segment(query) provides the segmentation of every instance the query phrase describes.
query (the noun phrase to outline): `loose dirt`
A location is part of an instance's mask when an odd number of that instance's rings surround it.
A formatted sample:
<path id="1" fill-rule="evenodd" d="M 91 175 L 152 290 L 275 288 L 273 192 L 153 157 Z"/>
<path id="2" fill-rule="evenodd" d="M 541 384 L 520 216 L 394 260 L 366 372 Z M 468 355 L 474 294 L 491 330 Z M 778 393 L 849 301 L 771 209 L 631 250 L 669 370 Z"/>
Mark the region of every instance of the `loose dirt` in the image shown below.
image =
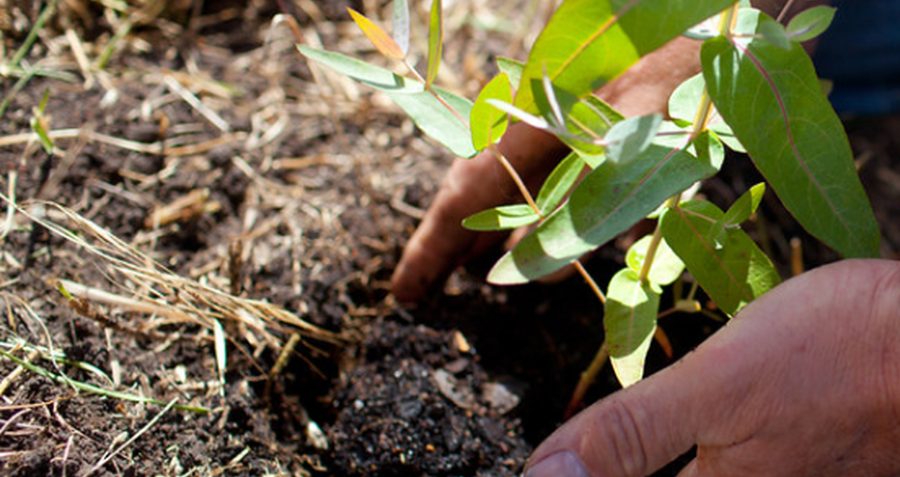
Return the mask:
<path id="1" fill-rule="evenodd" d="M 63 1 L 21 64 L 41 71 L 18 87 L 22 74 L 2 78 L 2 97 L 9 99 L 0 126 L 0 191 L 5 197 L 0 215 L 0 350 L 18 361 L 0 358 L 0 473 L 11 476 L 170 475 L 510 476 L 519 474 L 530 451 L 560 423 L 572 389 L 603 339 L 599 307 L 581 280 L 504 289 L 486 286 L 481 278 L 497 253 L 455 273 L 442 292 L 415 307 L 400 307 L 389 294 L 388 280 L 404 244 L 429 203 L 451 158 L 418 132 L 385 98 L 307 63 L 296 53 L 289 27 L 270 23 L 282 7 L 273 2 L 158 2 L 119 11 L 103 2 Z M 494 55 L 521 56 L 545 9 L 541 2 L 457 2 L 448 15 L 449 38 L 441 82 L 470 96 L 489 75 Z M 900 230 L 891 218 L 898 215 L 900 119 L 849 124 L 863 175 L 885 235 L 884 255 L 897 256 Z M 305 43 L 379 61 L 343 11 L 349 5 L 376 18 L 390 18 L 389 2 L 294 2 L 285 7 L 297 17 Z M 798 228 L 771 196 L 751 232 L 768 244 L 784 275 L 790 275 L 791 238 L 800 238 L 809 266 L 836 258 Z M 38 17 L 42 2 L 12 2 L 0 11 L 4 62 L 11 58 Z M 677 356 L 685 354 L 721 324 L 703 315 L 674 315 L 662 321 Z M 736 158 L 703 190 L 713 201 L 729 202 L 757 181 L 746 160 Z M 602 249 L 588 266 L 602 283 L 619 267 L 628 237 Z M 51 132 L 56 151 L 48 155 L 30 133 L 35 119 Z M 586 397 L 591 402 L 618 388 L 607 369 Z M 535 26 L 509 24 L 504 14 L 534 7 Z M 674 360 L 654 346 L 649 369 L 659 369 Z M 108 47 L 112 54 L 105 68 L 95 66 Z M 674 475 L 678 463 L 658 475 Z"/>

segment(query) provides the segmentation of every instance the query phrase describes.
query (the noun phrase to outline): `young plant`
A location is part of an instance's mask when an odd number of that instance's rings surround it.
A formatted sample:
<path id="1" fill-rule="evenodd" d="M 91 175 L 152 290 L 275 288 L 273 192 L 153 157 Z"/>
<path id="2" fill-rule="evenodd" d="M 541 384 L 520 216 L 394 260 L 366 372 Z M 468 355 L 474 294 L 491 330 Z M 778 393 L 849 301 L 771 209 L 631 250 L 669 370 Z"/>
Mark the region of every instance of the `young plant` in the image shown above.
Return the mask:
<path id="1" fill-rule="evenodd" d="M 799 44 L 820 34 L 834 17 L 831 7 L 815 7 L 796 16 L 786 27 L 744 1 L 724 0 L 564 0 L 535 43 L 526 63 L 499 60 L 500 74 L 486 85 L 473 103 L 433 85 L 440 60 L 441 2 L 434 0 L 431 11 L 427 73 L 423 79 L 406 60 L 409 22 L 406 1 L 394 1 L 394 37 L 389 36 L 373 22 L 353 11 L 353 18 L 382 54 L 407 64 L 411 79 L 340 54 L 297 46 L 306 57 L 385 92 L 428 134 L 459 157 L 469 158 L 486 149 L 500 160 L 520 187 L 526 204 L 496 207 L 471 216 L 462 225 L 477 230 L 503 230 L 536 223 L 536 228 L 495 264 L 487 279 L 495 284 L 525 284 L 573 263 L 593 285 L 577 259 L 606 243 L 646 217 L 657 218 L 656 230 L 629 248 L 625 266 L 598 295 L 604 302 L 606 341 L 598 357 L 608 356 L 623 387 L 643 377 L 645 356 L 656 331 L 662 287 L 674 283 L 686 269 L 728 317 L 781 282 L 771 261 L 740 227 L 759 206 L 765 185 L 755 186 L 724 211 L 708 201 L 690 198 L 692 185 L 716 174 L 724 162 L 724 145 L 748 154 L 782 202 L 806 230 L 846 257 L 876 257 L 880 235 L 871 207 L 857 176 L 846 133 L 821 88 L 810 58 Z M 627 118 L 591 94 L 645 56 L 680 35 L 702 40 L 702 73 L 683 83 L 670 97 L 670 120 L 657 115 Z M 552 133 L 573 149 L 546 180 L 535 200 L 496 147 L 511 118 Z M 686 298 L 676 296 L 676 309 L 697 311 L 692 293 Z M 590 172 L 578 181 L 584 167 Z"/>

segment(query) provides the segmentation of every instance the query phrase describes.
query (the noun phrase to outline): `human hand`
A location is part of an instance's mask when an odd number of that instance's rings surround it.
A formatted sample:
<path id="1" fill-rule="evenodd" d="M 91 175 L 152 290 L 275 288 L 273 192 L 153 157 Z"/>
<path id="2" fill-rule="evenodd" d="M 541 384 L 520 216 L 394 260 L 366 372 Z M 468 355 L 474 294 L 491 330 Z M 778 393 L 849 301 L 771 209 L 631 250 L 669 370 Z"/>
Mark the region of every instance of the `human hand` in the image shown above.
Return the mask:
<path id="1" fill-rule="evenodd" d="M 392 291 L 399 300 L 405 302 L 420 300 L 438 282 L 447 276 L 454 268 L 499 242 L 505 235 L 498 233 L 471 232 L 461 226 L 462 219 L 493 206 L 522 200 L 510 177 L 489 151 L 472 159 L 455 161 L 425 217 L 407 245 L 392 278 Z M 627 116 L 666 112 L 669 95 L 682 81 L 699 72 L 699 42 L 680 37 L 644 58 L 627 72 L 598 90 L 597 95 Z M 511 126 L 498 146 L 531 190 L 535 190 L 565 153 L 565 148 L 553 136 L 520 123 Z"/>
<path id="2" fill-rule="evenodd" d="M 463 228 L 461 223 L 464 218 L 485 209 L 522 199 L 509 175 L 489 150 L 472 159 L 455 161 L 448 172 L 440 189 L 422 222 L 406 246 L 400 262 L 392 278 L 392 291 L 400 301 L 408 302 L 422 299 L 433 285 L 443 280 L 455 267 L 476 256 L 503 239 L 504 234 L 476 232 Z M 498 145 L 499 149 L 510 162 L 530 189 L 535 190 L 565 153 L 565 148 L 554 136 L 521 123 L 511 126 Z"/>
<path id="3" fill-rule="evenodd" d="M 559 477 L 642 476 L 653 472 L 696 445 L 698 455 L 679 476 L 790 476 L 897 475 L 900 471 L 900 345 L 900 263 L 880 260 L 853 260 L 822 267 L 788 281 L 746 307 L 729 324 L 680 361 L 650 377 L 591 406 L 556 431 L 532 454 L 525 477 Z"/>

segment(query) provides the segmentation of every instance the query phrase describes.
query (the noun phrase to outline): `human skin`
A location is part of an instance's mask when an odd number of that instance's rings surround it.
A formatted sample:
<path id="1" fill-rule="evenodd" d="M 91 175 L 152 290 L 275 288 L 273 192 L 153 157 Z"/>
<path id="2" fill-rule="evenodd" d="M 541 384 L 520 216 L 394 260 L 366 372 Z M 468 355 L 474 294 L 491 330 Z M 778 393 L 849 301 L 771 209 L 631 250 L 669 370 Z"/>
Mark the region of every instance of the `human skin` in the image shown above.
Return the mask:
<path id="1" fill-rule="evenodd" d="M 510 202 L 521 202 L 522 198 L 508 174 L 491 152 L 486 151 L 469 160 L 458 160 L 454 162 L 425 217 L 409 241 L 392 278 L 392 292 L 400 302 L 413 302 L 422 299 L 456 267 L 501 241 L 505 236 L 499 233 L 472 232 L 460 226 L 463 219 L 477 212 Z M 699 51 L 701 42 L 685 38 L 678 38 L 645 57 L 620 76 L 597 90 L 595 94 L 626 116 L 667 112 L 668 98 L 677 86 L 700 71 Z M 535 191 L 554 166 L 566 153 L 566 148 L 552 136 L 522 123 L 511 126 L 498 145 L 499 150 L 506 156 L 530 189 Z M 785 4 L 785 0 L 756 0 L 753 5 L 776 17 Z M 798 11 L 817 4 L 828 3 L 822 0 L 796 1 L 784 17 L 788 19 Z"/>
<path id="2" fill-rule="evenodd" d="M 848 260 L 817 269 L 789 280 L 749 305 L 728 324 L 686 357 L 656 374 L 589 407 L 546 439 L 531 456 L 524 477 L 636 477 L 651 474 L 696 444 L 698 456 L 678 475 L 727 477 L 738 476 L 887 476 L 900 474 L 900 262 L 880 260 Z"/>
<path id="3" fill-rule="evenodd" d="M 501 241 L 505 235 L 494 233 L 473 232 L 460 226 L 463 219 L 479 211 L 513 201 L 521 201 L 521 196 L 500 162 L 488 150 L 469 160 L 457 160 L 451 166 L 439 191 L 417 230 L 410 239 L 392 278 L 392 292 L 402 303 L 421 300 L 435 284 L 440 283 L 457 266 Z M 596 94 L 626 116 L 666 112 L 668 97 L 679 84 L 700 71 L 699 60 L 700 42 L 684 38 L 680 38 L 645 57 L 627 72 L 598 90 Z M 535 190 L 567 150 L 555 137 L 522 123 L 512 125 L 497 146 L 531 189 Z"/>

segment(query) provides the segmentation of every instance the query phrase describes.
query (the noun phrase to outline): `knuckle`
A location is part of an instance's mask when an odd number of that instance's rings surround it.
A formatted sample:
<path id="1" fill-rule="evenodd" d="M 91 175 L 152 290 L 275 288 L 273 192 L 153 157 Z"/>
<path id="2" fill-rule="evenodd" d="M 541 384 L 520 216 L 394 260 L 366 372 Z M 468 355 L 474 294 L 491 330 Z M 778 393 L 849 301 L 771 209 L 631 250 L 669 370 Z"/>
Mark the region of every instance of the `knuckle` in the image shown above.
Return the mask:
<path id="1" fill-rule="evenodd" d="M 647 459 L 641 427 L 634 414 L 626 403 L 618 399 L 610 402 L 607 411 L 601 416 L 600 428 L 604 434 L 607 441 L 605 444 L 610 452 L 612 471 L 617 471 L 614 475 L 629 476 L 641 476 L 645 474 L 647 469 Z"/>

